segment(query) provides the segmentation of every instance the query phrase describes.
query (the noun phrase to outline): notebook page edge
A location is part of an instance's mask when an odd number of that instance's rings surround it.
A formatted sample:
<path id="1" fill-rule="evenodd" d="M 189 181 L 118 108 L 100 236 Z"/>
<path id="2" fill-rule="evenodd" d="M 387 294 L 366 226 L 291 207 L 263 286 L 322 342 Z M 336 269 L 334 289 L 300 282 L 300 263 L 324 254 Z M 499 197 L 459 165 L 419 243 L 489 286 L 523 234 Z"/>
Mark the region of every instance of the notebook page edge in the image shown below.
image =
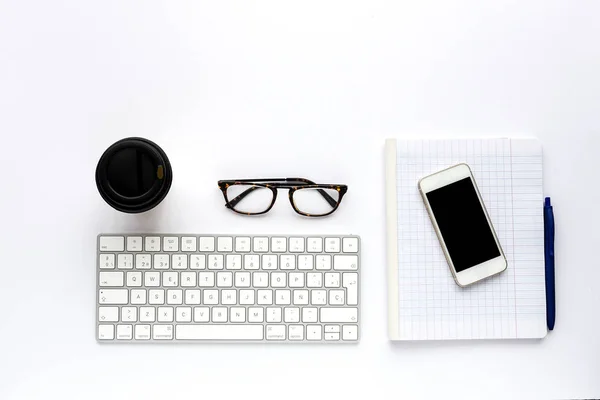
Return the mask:
<path id="1" fill-rule="evenodd" d="M 397 143 L 396 139 L 386 139 L 385 145 L 386 201 L 387 254 L 388 301 L 388 336 L 390 340 L 399 340 L 399 300 L 398 269 L 398 237 L 397 232 L 398 228 L 397 191 L 397 175 L 396 171 L 397 165 Z"/>

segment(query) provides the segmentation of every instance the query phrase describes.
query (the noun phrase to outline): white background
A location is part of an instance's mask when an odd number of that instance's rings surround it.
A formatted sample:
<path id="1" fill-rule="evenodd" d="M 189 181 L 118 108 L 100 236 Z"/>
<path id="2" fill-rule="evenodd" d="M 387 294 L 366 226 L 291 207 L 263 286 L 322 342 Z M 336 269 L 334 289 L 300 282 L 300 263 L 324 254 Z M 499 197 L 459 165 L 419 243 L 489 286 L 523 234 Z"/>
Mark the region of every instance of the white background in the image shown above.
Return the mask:
<path id="1" fill-rule="evenodd" d="M 0 132 L 1 136 L 0 323 L 0 399 L 75 399 L 268 398 L 345 398 L 357 395 L 394 397 L 531 398 L 591 397 L 600 395 L 600 299 L 598 162 L 600 149 L 600 1 L 361 1 L 184 2 L 130 1 L 0 1 Z M 495 136 L 503 134 L 536 135 L 544 144 L 546 193 L 553 196 L 557 222 L 557 328 L 543 341 L 392 343 L 387 341 L 383 138 L 410 135 L 441 136 Z M 359 346 L 219 345 L 98 345 L 95 341 L 95 238 L 100 231 L 152 231 L 208 233 L 354 233 L 362 236 L 362 340 Z M 127 136 L 143 136 L 156 141 L 168 153 L 174 168 L 174 184 L 166 200 L 156 209 L 142 215 L 124 215 L 109 208 L 97 193 L 93 176 L 98 157 L 112 142 Z M 303 176 L 324 183 L 348 183 L 349 191 L 337 213 L 327 220 L 304 219 L 294 213 L 284 195 L 265 218 L 247 218 L 227 211 L 215 182 L 220 178 Z"/>

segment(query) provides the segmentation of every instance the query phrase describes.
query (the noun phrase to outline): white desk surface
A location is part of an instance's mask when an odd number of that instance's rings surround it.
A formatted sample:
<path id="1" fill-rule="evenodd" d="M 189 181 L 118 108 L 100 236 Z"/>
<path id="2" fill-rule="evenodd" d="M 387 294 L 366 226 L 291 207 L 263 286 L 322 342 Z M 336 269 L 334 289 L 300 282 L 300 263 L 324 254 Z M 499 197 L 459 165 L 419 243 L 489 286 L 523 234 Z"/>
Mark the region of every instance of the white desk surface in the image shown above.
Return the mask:
<path id="1" fill-rule="evenodd" d="M 493 2 L 339 1 L 203 2 L 95 1 L 0 1 L 0 119 L 2 178 L 0 246 L 0 399 L 139 399 L 254 398 L 311 398 L 316 392 L 333 399 L 387 392 L 403 398 L 575 398 L 600 396 L 600 264 L 597 255 L 599 245 L 600 89 L 600 1 L 499 1 Z M 386 136 L 495 136 L 504 134 L 537 135 L 544 143 L 546 192 L 553 196 L 557 222 L 557 328 L 543 341 L 392 343 L 387 341 L 383 146 Z M 362 342 L 355 346 L 213 345 L 98 345 L 94 339 L 95 237 L 100 231 L 158 231 L 224 233 L 354 233 L 362 236 Z M 124 215 L 109 208 L 101 199 L 94 184 L 95 163 L 108 144 L 130 135 L 146 136 L 164 147 L 173 164 L 174 180 L 170 194 L 158 208 L 142 215 Z M 246 218 L 227 211 L 215 181 L 227 178 L 304 176 L 320 182 L 349 184 L 349 193 L 333 217 L 317 220 L 297 217 L 283 196 L 266 218 Z"/>

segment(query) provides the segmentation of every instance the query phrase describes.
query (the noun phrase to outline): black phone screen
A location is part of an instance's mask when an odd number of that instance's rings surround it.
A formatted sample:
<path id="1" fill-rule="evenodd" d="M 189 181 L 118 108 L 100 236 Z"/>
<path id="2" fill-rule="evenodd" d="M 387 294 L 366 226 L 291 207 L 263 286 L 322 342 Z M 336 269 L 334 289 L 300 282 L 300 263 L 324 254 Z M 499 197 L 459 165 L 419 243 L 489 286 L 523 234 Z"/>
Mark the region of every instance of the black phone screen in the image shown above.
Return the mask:
<path id="1" fill-rule="evenodd" d="M 500 251 L 471 178 L 468 177 L 427 193 L 427 198 L 451 259 L 457 272 L 465 270 L 501 255 Z"/>

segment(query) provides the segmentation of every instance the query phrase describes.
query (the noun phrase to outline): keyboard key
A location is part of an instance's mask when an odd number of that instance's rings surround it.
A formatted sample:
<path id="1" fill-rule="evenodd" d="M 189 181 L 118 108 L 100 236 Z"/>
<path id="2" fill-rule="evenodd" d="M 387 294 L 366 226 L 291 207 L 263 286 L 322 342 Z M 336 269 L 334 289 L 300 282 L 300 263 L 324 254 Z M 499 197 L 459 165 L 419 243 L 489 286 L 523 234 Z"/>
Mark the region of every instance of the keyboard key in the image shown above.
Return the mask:
<path id="1" fill-rule="evenodd" d="M 214 287 L 215 285 L 215 273 L 213 272 L 200 272 L 199 275 L 198 286 L 201 287 Z"/>
<path id="2" fill-rule="evenodd" d="M 156 340 L 172 340 L 173 338 L 173 326 L 171 325 L 155 325 L 152 327 L 153 333 L 153 339 Z"/>
<path id="3" fill-rule="evenodd" d="M 124 280 L 123 272 L 100 272 L 99 277 L 99 286 L 104 287 L 122 287 Z"/>
<path id="4" fill-rule="evenodd" d="M 358 305 L 358 273 L 352 272 L 345 272 L 342 279 L 343 281 L 343 286 L 347 291 L 347 305 Z"/>
<path id="5" fill-rule="evenodd" d="M 176 322 L 191 322 L 192 315 L 192 311 L 191 307 L 177 307 L 176 310 Z"/>
<path id="6" fill-rule="evenodd" d="M 296 237 L 298 238 L 290 238 L 289 241 L 289 251 L 293 253 L 300 253 L 304 252 L 305 247 L 304 238 L 300 238 Z"/>
<path id="7" fill-rule="evenodd" d="M 307 287 L 310 288 L 319 288 L 323 286 L 322 281 L 323 274 L 319 272 L 317 273 L 307 273 L 306 279 L 307 281 Z"/>
<path id="8" fill-rule="evenodd" d="M 99 307 L 98 310 L 98 318 L 99 322 L 118 322 L 119 320 L 119 308 L 117 307 Z"/>
<path id="9" fill-rule="evenodd" d="M 279 307 L 267 307 L 266 310 L 266 321 L 271 323 L 275 322 L 275 323 L 283 321 L 282 320 L 282 309 Z"/>
<path id="10" fill-rule="evenodd" d="M 349 270 L 356 271 L 358 268 L 358 256 L 354 255 L 335 255 L 334 258 L 334 270 Z"/>
<path id="11" fill-rule="evenodd" d="M 152 305 L 163 305 L 165 302 L 165 293 L 164 289 L 152 289 L 154 290 L 149 290 L 149 301 L 148 303 Z"/>
<path id="12" fill-rule="evenodd" d="M 120 319 L 124 322 L 130 322 L 132 323 L 137 322 L 137 307 L 123 307 L 121 310 L 122 315 Z"/>
<path id="13" fill-rule="evenodd" d="M 344 238 L 343 241 L 343 252 L 346 253 L 357 253 L 358 251 L 358 238 Z"/>
<path id="14" fill-rule="evenodd" d="M 159 287 L 160 285 L 160 272 L 154 271 L 152 272 L 148 271 L 144 273 L 144 286 L 149 287 Z"/>
<path id="15" fill-rule="evenodd" d="M 136 272 L 127 272 L 127 286 L 130 287 L 141 287 L 142 285 L 142 272 Z"/>
<path id="16" fill-rule="evenodd" d="M 102 324 L 98 326 L 98 339 L 101 340 L 113 340 L 114 338 L 114 325 Z"/>
<path id="17" fill-rule="evenodd" d="M 157 318 L 158 322 L 173 322 L 173 307 L 158 307 L 157 313 L 158 312 Z"/>
<path id="18" fill-rule="evenodd" d="M 294 290 L 294 297 L 293 304 L 296 305 L 308 305 L 309 301 L 309 291 L 307 290 Z"/>
<path id="19" fill-rule="evenodd" d="M 222 323 L 227 322 L 228 318 L 228 309 L 225 307 L 213 307 L 212 310 L 212 322 Z"/>
<path id="20" fill-rule="evenodd" d="M 199 251 L 202 252 L 214 252 L 215 248 L 215 238 L 213 237 L 200 237 L 199 240 Z"/>
<path id="21" fill-rule="evenodd" d="M 194 322 L 209 322 L 210 318 L 210 309 L 207 307 L 194 307 Z"/>
<path id="22" fill-rule="evenodd" d="M 138 269 L 150 269 L 152 266 L 151 259 L 151 255 L 149 254 L 136 254 L 135 257 L 135 268 Z"/>
<path id="23" fill-rule="evenodd" d="M 222 290 L 221 293 L 221 304 L 226 305 L 235 305 L 237 301 L 237 294 L 236 290 Z"/>
<path id="24" fill-rule="evenodd" d="M 259 257 L 258 255 L 244 255 L 244 269 L 249 270 L 256 270 L 260 268 Z"/>
<path id="25" fill-rule="evenodd" d="M 182 237 L 181 240 L 181 250 L 185 252 L 196 252 L 197 250 L 197 238 L 195 237 Z"/>
<path id="26" fill-rule="evenodd" d="M 283 288 L 287 286 L 287 274 L 284 272 L 275 272 L 271 273 L 271 286 L 274 287 Z"/>
<path id="27" fill-rule="evenodd" d="M 331 270 L 332 266 L 331 256 L 329 255 L 317 255 L 316 258 L 316 269 L 319 270 Z"/>
<path id="28" fill-rule="evenodd" d="M 207 289 L 203 291 L 203 304 L 208 305 L 214 305 L 218 304 L 219 300 L 219 294 L 218 290 L 208 289 Z"/>
<path id="29" fill-rule="evenodd" d="M 143 249 L 142 244 L 143 240 L 141 236 L 136 236 L 132 237 L 127 237 L 127 251 L 130 252 L 135 252 L 142 251 Z"/>
<path id="30" fill-rule="evenodd" d="M 201 294 L 200 290 L 196 289 L 189 289 L 185 291 L 185 304 L 190 305 L 199 305 L 201 297 L 200 292 Z"/>
<path id="31" fill-rule="evenodd" d="M 179 276 L 178 272 L 163 272 L 163 274 L 162 285 L 166 287 L 174 287 L 178 286 L 179 282 Z"/>
<path id="32" fill-rule="evenodd" d="M 177 252 L 179 248 L 178 244 L 180 240 L 176 237 L 164 237 L 163 240 L 163 251 L 170 252 Z"/>
<path id="33" fill-rule="evenodd" d="M 281 269 L 284 270 L 292 270 L 296 268 L 296 256 L 294 255 L 281 255 Z"/>
<path id="34" fill-rule="evenodd" d="M 155 269 L 164 270 L 168 270 L 170 267 L 170 256 L 167 254 L 155 254 L 154 257 L 154 267 Z"/>
<path id="35" fill-rule="evenodd" d="M 339 307 L 333 308 L 328 308 L 324 307 L 320 309 L 320 322 L 325 323 L 356 323 L 358 316 L 358 308 L 343 308 Z"/>
<path id="36" fill-rule="evenodd" d="M 275 293 L 275 304 L 280 305 L 290 305 L 291 303 L 291 294 L 290 290 L 276 290 Z"/>
<path id="37" fill-rule="evenodd" d="M 167 290 L 167 304 L 174 305 L 178 305 L 183 304 L 183 291 L 180 289 L 169 289 L 171 290 Z"/>
<path id="38" fill-rule="evenodd" d="M 208 258 L 208 269 L 216 270 L 220 270 L 224 268 L 224 260 L 223 255 L 209 255 Z"/>
<path id="39" fill-rule="evenodd" d="M 117 337 L 116 335 L 117 340 L 131 340 L 133 337 L 133 326 L 131 325 L 117 325 Z"/>
<path id="40" fill-rule="evenodd" d="M 339 253 L 340 251 L 340 238 L 326 238 L 325 241 L 325 252 L 330 253 Z"/>
<path id="41" fill-rule="evenodd" d="M 267 325 L 266 328 L 266 339 L 269 340 L 285 340 L 286 338 L 286 326 L 284 325 Z"/>
<path id="42" fill-rule="evenodd" d="M 250 287 L 250 282 L 251 284 L 250 277 L 250 272 L 236 272 L 235 275 L 235 286 L 238 287 Z"/>
<path id="43" fill-rule="evenodd" d="M 340 337 L 339 331 L 338 333 L 325 333 L 325 340 L 328 341 L 339 341 Z"/>
<path id="44" fill-rule="evenodd" d="M 233 285 L 233 273 L 228 271 L 226 272 L 218 272 L 217 275 L 217 287 L 232 287 Z"/>
<path id="45" fill-rule="evenodd" d="M 302 308 L 302 322 L 306 323 L 317 322 L 318 322 L 318 309 L 313 307 L 304 307 L 306 308 Z"/>
<path id="46" fill-rule="evenodd" d="M 236 237 L 235 240 L 235 251 L 238 252 L 249 252 L 251 251 L 250 244 L 250 238 L 248 237 Z"/>
<path id="47" fill-rule="evenodd" d="M 117 268 L 120 269 L 132 269 L 133 267 L 133 255 L 131 254 L 118 254 L 117 257 Z"/>
<path id="48" fill-rule="evenodd" d="M 295 323 L 300 322 L 300 309 L 297 307 L 286 307 L 284 310 L 284 322 L 289 323 Z"/>
<path id="49" fill-rule="evenodd" d="M 202 254 L 200 255 L 191 255 L 190 258 L 190 269 L 194 269 L 197 270 L 202 269 L 206 269 L 206 255 Z"/>
<path id="50" fill-rule="evenodd" d="M 255 294 L 254 290 L 240 290 L 240 296 L 239 303 L 242 305 L 254 305 L 254 294 Z"/>
<path id="51" fill-rule="evenodd" d="M 99 250 L 103 252 L 117 252 L 124 251 L 125 247 L 125 238 L 122 236 L 101 236 L 99 240 Z"/>
<path id="52" fill-rule="evenodd" d="M 181 286 L 184 287 L 195 287 L 196 285 L 196 273 L 194 272 L 182 272 L 181 275 Z"/>
<path id="53" fill-rule="evenodd" d="M 103 289 L 99 291 L 99 304 L 104 305 L 124 305 L 128 304 L 128 289 Z"/>
<path id="54" fill-rule="evenodd" d="M 253 241 L 253 251 L 256 252 L 261 253 L 268 252 L 269 250 L 269 239 L 266 237 L 255 237 Z"/>
<path id="55" fill-rule="evenodd" d="M 281 253 L 286 252 L 287 248 L 287 239 L 283 237 L 274 237 L 272 238 L 271 239 L 271 251 L 274 253 Z"/>
<path id="56" fill-rule="evenodd" d="M 298 269 L 301 270 L 312 270 L 313 268 L 313 256 L 311 255 L 299 255 L 298 258 Z"/>
<path id="57" fill-rule="evenodd" d="M 136 290 L 131 290 L 131 294 L 130 301 L 131 304 L 140 305 L 145 305 L 146 303 L 146 290 L 144 289 L 134 289 Z"/>
<path id="58" fill-rule="evenodd" d="M 324 286 L 327 288 L 339 288 L 340 286 L 340 273 L 335 272 L 333 273 L 325 273 L 325 279 Z"/>
<path id="59" fill-rule="evenodd" d="M 176 325 L 176 339 L 181 340 L 263 340 L 263 325 Z"/>
<path id="60" fill-rule="evenodd" d="M 187 264 L 187 255 L 185 254 L 174 254 L 172 257 L 172 269 L 177 270 L 183 270 L 187 269 L 188 265 Z"/>
<path id="61" fill-rule="evenodd" d="M 230 308 L 230 321 L 233 323 L 241 323 L 246 322 L 246 313 L 245 315 L 246 309 L 243 307 L 234 307 Z"/>
<path id="62" fill-rule="evenodd" d="M 134 336 L 136 340 L 149 340 L 151 336 L 150 337 L 151 326 L 149 325 L 136 325 L 134 328 Z"/>
<path id="63" fill-rule="evenodd" d="M 160 251 L 160 237 L 152 236 L 150 236 L 145 238 L 145 251 L 150 252 L 156 252 Z"/>
<path id="64" fill-rule="evenodd" d="M 264 272 L 254 272 L 252 276 L 253 276 L 253 286 L 256 288 L 264 288 L 268 287 L 269 281 L 268 277 L 268 273 Z"/>
<path id="65" fill-rule="evenodd" d="M 237 254 L 228 254 L 225 259 L 226 263 L 226 269 L 233 270 L 238 270 L 242 268 L 242 259 L 241 255 Z"/>
<path id="66" fill-rule="evenodd" d="M 299 288 L 304 287 L 304 273 L 299 273 L 295 272 L 289 274 L 289 287 L 295 288 Z"/>
<path id="67" fill-rule="evenodd" d="M 99 257 L 99 267 L 102 269 L 114 269 L 115 267 L 115 255 L 113 254 L 101 254 Z"/>
<path id="68" fill-rule="evenodd" d="M 139 318 L 140 322 L 155 322 L 156 316 L 156 309 L 153 307 L 140 307 L 139 312 Z"/>
<path id="69" fill-rule="evenodd" d="M 288 339 L 294 341 L 300 341 L 304 339 L 304 326 L 302 325 L 289 325 L 288 328 Z"/>
<path id="70" fill-rule="evenodd" d="M 318 253 L 322 252 L 323 248 L 323 239 L 321 238 L 308 238 L 307 241 L 307 252 L 312 253 Z"/>
<path id="71" fill-rule="evenodd" d="M 342 339 L 345 340 L 349 340 L 354 341 L 358 340 L 358 326 L 356 325 L 344 325 L 342 329 Z"/>
<path id="72" fill-rule="evenodd" d="M 219 237 L 217 240 L 217 248 L 219 252 L 232 252 L 233 250 L 233 238 L 231 237 Z"/>
<path id="73" fill-rule="evenodd" d="M 263 255 L 262 258 L 262 269 L 267 270 L 276 270 L 278 267 L 278 256 L 276 255 Z"/>
<path id="74" fill-rule="evenodd" d="M 312 290 L 311 293 L 311 304 L 314 305 L 326 305 L 327 297 L 326 299 L 327 294 L 327 291 L 323 290 Z"/>
<path id="75" fill-rule="evenodd" d="M 338 325 L 325 325 L 324 328 L 324 332 L 327 333 L 339 333 L 340 331 L 340 326 Z"/>
<path id="76" fill-rule="evenodd" d="M 248 309 L 248 322 L 253 323 L 260 323 L 264 322 L 264 309 L 261 307 L 252 307 Z"/>
<path id="77" fill-rule="evenodd" d="M 322 340 L 322 326 L 320 325 L 307 325 L 306 332 L 306 336 L 307 340 L 314 341 L 318 341 Z"/>
<path id="78" fill-rule="evenodd" d="M 345 294 L 344 290 L 330 290 L 329 293 L 329 305 L 344 305 L 345 303 Z"/>

